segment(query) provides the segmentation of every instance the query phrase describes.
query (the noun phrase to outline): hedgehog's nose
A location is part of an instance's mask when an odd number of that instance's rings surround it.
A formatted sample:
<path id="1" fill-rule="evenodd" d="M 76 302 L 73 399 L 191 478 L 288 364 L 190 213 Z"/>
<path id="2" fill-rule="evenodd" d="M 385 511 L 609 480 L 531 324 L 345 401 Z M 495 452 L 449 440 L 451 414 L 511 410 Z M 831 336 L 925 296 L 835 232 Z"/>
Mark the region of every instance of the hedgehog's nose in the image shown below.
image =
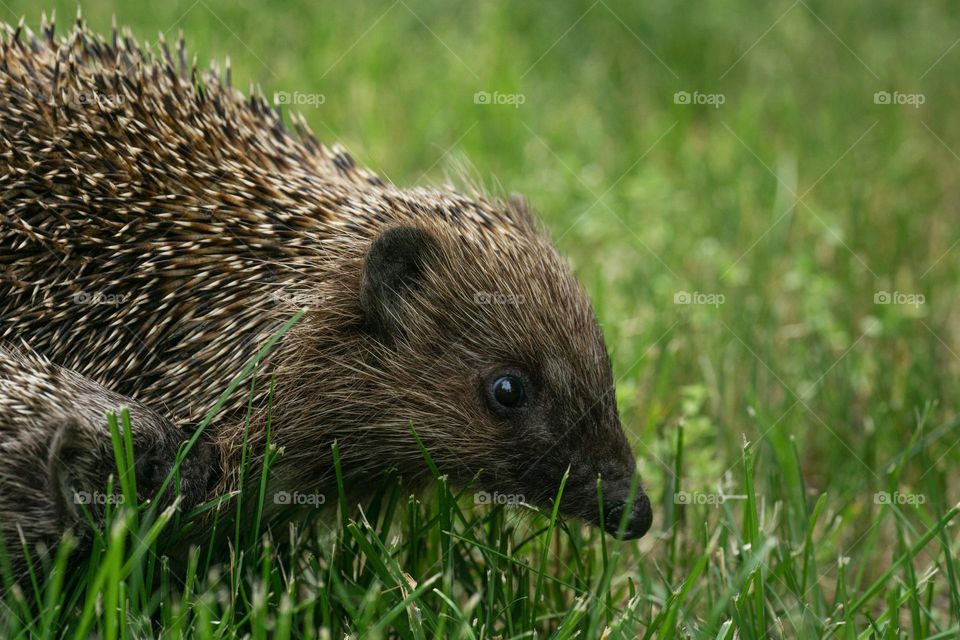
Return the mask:
<path id="1" fill-rule="evenodd" d="M 626 540 L 640 538 L 649 530 L 652 524 L 652 512 L 649 497 L 640 491 L 634 500 L 631 511 L 626 521 L 624 529 L 620 537 Z M 627 505 L 625 501 L 609 502 L 604 507 L 604 524 L 607 532 L 616 535 L 620 532 L 620 527 L 624 512 Z"/>

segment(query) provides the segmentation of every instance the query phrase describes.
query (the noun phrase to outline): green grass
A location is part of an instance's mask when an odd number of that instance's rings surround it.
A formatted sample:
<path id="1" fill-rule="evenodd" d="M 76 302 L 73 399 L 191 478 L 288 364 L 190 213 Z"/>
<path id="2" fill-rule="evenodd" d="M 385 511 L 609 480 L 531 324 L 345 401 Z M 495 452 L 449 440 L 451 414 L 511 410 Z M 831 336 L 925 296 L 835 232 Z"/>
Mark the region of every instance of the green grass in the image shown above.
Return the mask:
<path id="1" fill-rule="evenodd" d="M 324 98 L 301 109 L 321 140 L 343 143 L 356 157 L 402 186 L 437 181 L 463 173 L 530 197 L 594 299 L 613 356 L 623 419 L 656 509 L 654 529 L 640 541 L 620 544 L 591 529 L 514 509 L 476 507 L 442 482 L 418 499 L 391 485 L 369 501 L 360 520 L 330 512 L 268 535 L 237 528 L 226 556 L 199 545 L 182 558 L 163 556 L 187 544 L 151 539 L 164 520 L 122 512 L 102 538 L 87 564 L 69 573 L 36 567 L 36 607 L 9 593 L 2 637 L 294 637 L 433 638 L 598 637 L 953 637 L 960 633 L 960 569 L 957 533 L 960 341 L 957 305 L 960 175 L 958 6 L 945 1 L 753 2 L 734 0 L 655 4 L 608 0 L 563 3 L 399 1 L 379 3 L 186 2 L 83 4 L 93 28 L 106 31 L 113 13 L 143 41 L 183 30 L 201 62 L 231 56 L 236 84 Z M 6 0 L 0 15 L 39 24 L 38 3 Z M 676 92 L 722 95 L 723 105 L 675 103 Z M 875 92 L 924 97 L 922 105 L 875 103 Z M 475 104 L 476 92 L 499 93 L 523 104 Z M 62 29 L 77 5 L 56 1 Z M 716 304 L 675 304 L 682 291 Z M 899 304 L 877 304 L 881 292 L 896 292 Z"/>

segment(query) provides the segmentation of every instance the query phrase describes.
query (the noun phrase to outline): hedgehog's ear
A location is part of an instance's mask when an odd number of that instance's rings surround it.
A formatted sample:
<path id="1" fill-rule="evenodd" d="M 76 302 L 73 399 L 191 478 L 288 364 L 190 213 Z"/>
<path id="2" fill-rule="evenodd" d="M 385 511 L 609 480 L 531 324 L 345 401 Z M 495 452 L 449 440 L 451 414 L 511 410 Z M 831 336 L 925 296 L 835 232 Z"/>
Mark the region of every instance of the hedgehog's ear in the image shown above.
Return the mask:
<path id="1" fill-rule="evenodd" d="M 385 231 L 373 241 L 365 259 L 360 288 L 360 302 L 365 318 L 366 327 L 372 333 L 383 339 L 388 339 L 402 332 L 404 324 L 404 308 L 410 293 L 421 285 L 427 259 L 437 241 L 427 231 L 413 227 L 393 227 Z"/>

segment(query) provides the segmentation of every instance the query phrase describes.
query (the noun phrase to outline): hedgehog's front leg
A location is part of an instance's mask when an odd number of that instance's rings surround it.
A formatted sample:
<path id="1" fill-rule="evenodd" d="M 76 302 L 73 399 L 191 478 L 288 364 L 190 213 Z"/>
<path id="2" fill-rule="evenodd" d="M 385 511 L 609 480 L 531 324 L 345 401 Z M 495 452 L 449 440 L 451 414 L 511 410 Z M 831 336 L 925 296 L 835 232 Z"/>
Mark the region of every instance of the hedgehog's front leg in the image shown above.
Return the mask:
<path id="1" fill-rule="evenodd" d="M 53 548 L 68 529 L 86 534 L 84 509 L 99 521 L 108 502 L 121 502 L 113 444 L 107 420 L 108 412 L 130 411 L 134 454 L 134 471 L 139 499 L 153 499 L 173 467 L 187 435 L 161 414 L 132 399 L 110 391 L 87 377 L 53 364 L 33 352 L 0 344 L 0 532 L 15 570 L 23 568 L 19 550 L 24 543 L 32 552 L 42 547 Z M 212 446 L 200 440 L 181 463 L 176 479 L 159 499 L 166 505 L 178 494 L 187 508 L 202 501 L 216 466 Z M 114 491 L 108 493 L 112 474 Z"/>
<path id="2" fill-rule="evenodd" d="M 106 501 L 117 503 L 123 500 L 113 444 L 105 413 L 77 413 L 65 420 L 56 415 L 56 421 L 47 423 L 45 430 L 53 434 L 47 449 L 46 472 L 48 485 L 56 502 L 57 513 L 64 522 L 77 521 L 83 518 L 81 504 L 96 516 L 101 516 Z M 186 442 L 186 434 L 164 417 L 127 398 L 117 406 L 105 411 L 122 412 L 121 407 L 130 410 L 134 463 L 132 469 L 135 480 L 137 498 L 141 501 L 158 501 L 164 508 L 180 498 L 179 507 L 188 509 L 201 501 L 206 494 L 214 462 L 210 444 L 203 440 L 197 442 L 178 465 L 177 458 Z M 118 428 L 123 428 L 118 417 Z"/>

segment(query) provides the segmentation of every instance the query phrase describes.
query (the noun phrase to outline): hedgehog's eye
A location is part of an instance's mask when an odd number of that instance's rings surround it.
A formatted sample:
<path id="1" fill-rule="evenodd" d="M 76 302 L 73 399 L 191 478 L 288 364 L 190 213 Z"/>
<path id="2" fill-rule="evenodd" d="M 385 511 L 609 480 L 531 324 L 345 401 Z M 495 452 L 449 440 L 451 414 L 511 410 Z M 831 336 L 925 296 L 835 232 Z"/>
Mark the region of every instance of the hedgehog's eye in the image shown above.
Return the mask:
<path id="1" fill-rule="evenodd" d="M 519 408 L 525 404 L 526 398 L 522 381 L 517 376 L 511 375 L 503 375 L 495 379 L 491 386 L 491 395 L 494 402 L 502 408 L 511 409 Z"/>

